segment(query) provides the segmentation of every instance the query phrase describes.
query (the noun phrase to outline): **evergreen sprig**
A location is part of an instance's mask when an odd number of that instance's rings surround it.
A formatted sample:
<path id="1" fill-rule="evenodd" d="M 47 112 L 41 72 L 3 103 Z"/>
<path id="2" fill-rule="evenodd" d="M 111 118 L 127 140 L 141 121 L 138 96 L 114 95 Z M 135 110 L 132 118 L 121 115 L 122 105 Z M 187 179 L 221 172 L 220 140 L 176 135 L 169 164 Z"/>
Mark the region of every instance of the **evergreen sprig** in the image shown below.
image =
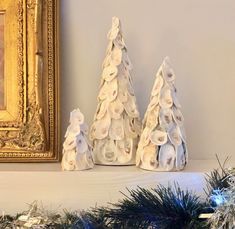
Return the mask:
<path id="1" fill-rule="evenodd" d="M 199 221 L 198 217 L 204 208 L 204 204 L 200 202 L 199 197 L 189 191 L 183 191 L 177 183 L 173 186 L 165 187 L 161 185 L 157 186 L 157 188 L 150 190 L 145 189 L 140 187 L 135 190 L 128 190 L 130 195 L 130 196 L 125 195 L 124 199 L 119 201 L 117 204 L 113 204 L 111 208 L 103 209 L 105 213 L 105 218 L 109 219 L 110 221 L 111 228 L 136 228 L 145 229 L 149 228 L 158 229 L 169 229 L 203 228 L 204 226 L 203 222 Z M 100 211 L 101 209 L 95 210 Z"/>

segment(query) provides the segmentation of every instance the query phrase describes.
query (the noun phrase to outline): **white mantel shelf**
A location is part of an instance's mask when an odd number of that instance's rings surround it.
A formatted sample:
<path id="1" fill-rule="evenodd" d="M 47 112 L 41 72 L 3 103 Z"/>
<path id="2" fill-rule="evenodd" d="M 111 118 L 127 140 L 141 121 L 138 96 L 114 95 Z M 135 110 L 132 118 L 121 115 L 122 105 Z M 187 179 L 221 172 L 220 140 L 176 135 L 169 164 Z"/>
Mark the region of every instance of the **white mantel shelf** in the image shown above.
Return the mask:
<path id="1" fill-rule="evenodd" d="M 35 199 L 51 209 L 57 209 L 61 206 L 61 210 L 65 208 L 71 210 L 86 209 L 90 207 L 105 205 L 109 202 L 115 202 L 122 197 L 121 191 L 126 192 L 126 188 L 135 188 L 138 186 L 149 188 L 154 187 L 159 183 L 165 185 L 176 181 L 184 188 L 188 188 L 203 196 L 204 192 L 203 190 L 205 183 L 205 174 L 218 167 L 216 160 L 191 160 L 184 171 L 180 172 L 152 172 L 139 169 L 134 166 L 126 166 L 122 167 L 112 166 L 95 166 L 93 170 L 70 172 L 65 172 L 61 171 L 60 164 L 56 163 L 37 164 L 33 163 L 28 164 L 10 163 L 0 164 L 0 211 L 12 214 L 27 209 L 27 204 L 32 203 Z"/>

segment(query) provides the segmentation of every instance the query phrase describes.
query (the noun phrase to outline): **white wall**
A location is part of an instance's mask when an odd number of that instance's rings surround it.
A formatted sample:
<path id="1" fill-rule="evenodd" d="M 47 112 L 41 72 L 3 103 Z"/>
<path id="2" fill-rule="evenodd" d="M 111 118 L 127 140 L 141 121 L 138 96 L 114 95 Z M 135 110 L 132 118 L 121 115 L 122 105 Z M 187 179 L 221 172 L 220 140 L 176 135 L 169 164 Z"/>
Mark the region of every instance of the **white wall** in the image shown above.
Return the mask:
<path id="1" fill-rule="evenodd" d="M 180 0 L 174 1 L 164 0 L 61 0 L 61 86 L 62 136 L 68 124 L 69 112 L 78 106 L 85 114 L 87 122 L 91 123 L 97 104 L 96 99 L 101 71 L 101 64 L 103 60 L 107 43 L 106 35 L 111 25 L 111 16 L 117 16 L 121 19 L 126 43 L 134 68 L 132 73 L 137 100 L 142 117 L 148 103 L 156 71 L 165 56 L 169 55 L 177 76 L 176 84 L 185 120 L 190 158 L 197 159 L 205 159 L 214 158 L 214 154 L 234 155 L 235 133 L 235 29 L 235 0 Z"/>

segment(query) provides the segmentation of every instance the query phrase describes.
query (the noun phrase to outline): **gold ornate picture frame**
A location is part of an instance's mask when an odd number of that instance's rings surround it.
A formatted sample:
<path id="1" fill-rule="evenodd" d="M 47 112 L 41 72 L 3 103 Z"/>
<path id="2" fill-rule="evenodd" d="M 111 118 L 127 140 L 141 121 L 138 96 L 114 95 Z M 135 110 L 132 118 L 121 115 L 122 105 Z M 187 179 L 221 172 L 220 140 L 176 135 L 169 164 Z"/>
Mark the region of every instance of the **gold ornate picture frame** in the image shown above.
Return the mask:
<path id="1" fill-rule="evenodd" d="M 0 162 L 32 162 L 55 161 L 59 161 L 59 73 L 58 31 L 59 23 L 59 0 L 1 0 L 0 3 L 0 104 Z"/>

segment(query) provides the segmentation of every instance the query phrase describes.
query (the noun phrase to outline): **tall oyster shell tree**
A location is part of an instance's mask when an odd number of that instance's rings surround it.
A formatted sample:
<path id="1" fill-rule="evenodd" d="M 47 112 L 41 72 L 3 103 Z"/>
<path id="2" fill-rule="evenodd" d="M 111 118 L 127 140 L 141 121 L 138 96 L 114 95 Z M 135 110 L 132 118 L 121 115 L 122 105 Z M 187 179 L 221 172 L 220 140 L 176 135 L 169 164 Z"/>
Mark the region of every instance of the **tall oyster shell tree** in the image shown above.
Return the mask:
<path id="1" fill-rule="evenodd" d="M 136 152 L 139 137 L 141 129 L 141 124 L 132 85 L 132 80 L 129 71 L 133 68 L 127 54 L 127 49 L 123 39 L 120 20 L 113 16 L 112 23 L 112 27 L 108 34 L 109 43 L 108 46 L 105 59 L 103 63 L 103 70 L 102 72 L 100 90 L 98 96 L 98 106 L 94 117 L 94 121 L 91 127 L 90 134 L 90 138 L 93 144 L 94 151 L 95 163 L 107 165 L 124 165 L 135 164 Z"/>
<path id="2" fill-rule="evenodd" d="M 182 170 L 185 166 L 187 162 L 187 156 L 186 139 L 183 124 L 184 119 L 180 110 L 181 107 L 177 99 L 176 90 L 174 85 L 175 75 L 170 65 L 168 56 L 167 58 L 166 56 L 156 75 L 156 79 L 151 94 L 150 102 L 147 108 L 143 122 L 143 129 L 138 146 L 136 159 L 136 163 L 140 168 L 148 170 L 163 171 Z"/>
<path id="3" fill-rule="evenodd" d="M 84 116 L 80 111 L 79 109 L 74 109 L 70 114 L 70 124 L 67 129 L 65 136 L 65 140 L 63 146 L 63 156 L 61 164 L 63 170 L 83 170 L 90 169 L 94 167 L 92 148 L 89 143 L 87 136 L 88 132 L 88 128 L 85 122 L 84 121 Z"/>

